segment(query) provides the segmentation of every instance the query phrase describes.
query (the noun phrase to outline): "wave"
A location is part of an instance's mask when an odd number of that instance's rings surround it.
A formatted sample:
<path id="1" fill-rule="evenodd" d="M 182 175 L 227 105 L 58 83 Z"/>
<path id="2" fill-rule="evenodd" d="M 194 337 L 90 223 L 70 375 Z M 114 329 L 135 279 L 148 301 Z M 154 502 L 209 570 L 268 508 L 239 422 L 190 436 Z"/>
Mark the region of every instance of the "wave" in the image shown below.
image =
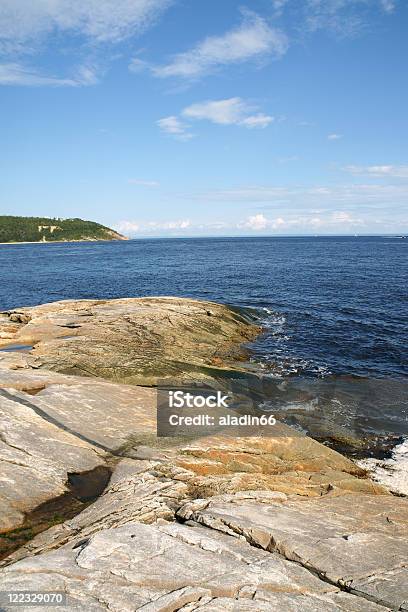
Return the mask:
<path id="1" fill-rule="evenodd" d="M 391 457 L 381 460 L 369 458 L 357 461 L 358 465 L 368 470 L 372 479 L 377 482 L 386 486 L 391 492 L 408 496 L 408 437 L 402 442 L 393 448 Z"/>

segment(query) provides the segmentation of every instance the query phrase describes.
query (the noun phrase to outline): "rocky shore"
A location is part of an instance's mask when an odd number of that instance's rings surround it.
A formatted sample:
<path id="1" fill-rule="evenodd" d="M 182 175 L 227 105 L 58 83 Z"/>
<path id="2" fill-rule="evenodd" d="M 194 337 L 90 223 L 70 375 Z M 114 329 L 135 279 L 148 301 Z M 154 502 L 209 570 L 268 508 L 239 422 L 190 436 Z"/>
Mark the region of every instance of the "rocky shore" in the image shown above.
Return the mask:
<path id="1" fill-rule="evenodd" d="M 261 331 L 243 314 L 220 304 L 173 298 L 147 298 L 104 301 L 86 300 L 61 302 L 0 313 L 0 543 L 3 559 L 0 571 L 0 590 L 61 591 L 68 595 L 68 609 L 130 611 L 310 610 L 357 611 L 408 610 L 408 499 L 392 495 L 387 488 L 371 481 L 363 468 L 324 445 L 281 424 L 280 436 L 240 438 L 220 434 L 189 441 L 156 437 L 156 382 L 208 381 L 245 372 L 249 376 L 245 346 Z"/>

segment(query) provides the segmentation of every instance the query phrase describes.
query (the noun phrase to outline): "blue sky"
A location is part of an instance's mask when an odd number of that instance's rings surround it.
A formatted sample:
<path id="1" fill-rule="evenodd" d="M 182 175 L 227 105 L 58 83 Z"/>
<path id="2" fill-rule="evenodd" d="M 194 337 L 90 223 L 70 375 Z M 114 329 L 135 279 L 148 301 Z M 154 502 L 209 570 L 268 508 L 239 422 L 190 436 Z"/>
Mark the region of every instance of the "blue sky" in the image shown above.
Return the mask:
<path id="1" fill-rule="evenodd" d="M 408 143 L 407 114 L 408 1 L 402 0 L 249 0 L 245 3 L 226 0 L 0 0 L 0 42 L 1 150 L 0 214 L 10 214 L 89 218 L 115 227 L 131 236 L 253 235 L 402 233 L 408 231 Z"/>

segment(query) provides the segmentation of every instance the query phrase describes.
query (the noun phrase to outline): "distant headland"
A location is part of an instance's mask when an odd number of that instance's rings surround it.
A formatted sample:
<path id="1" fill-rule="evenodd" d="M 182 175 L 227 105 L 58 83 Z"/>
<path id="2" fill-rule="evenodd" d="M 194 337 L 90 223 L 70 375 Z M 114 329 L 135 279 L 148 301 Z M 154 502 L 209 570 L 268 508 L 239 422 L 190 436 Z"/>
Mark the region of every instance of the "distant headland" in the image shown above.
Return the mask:
<path id="1" fill-rule="evenodd" d="M 56 242 L 114 240 L 127 240 L 127 238 L 113 230 L 96 222 L 74 218 L 67 219 L 39 217 L 0 216 L 0 243 L 35 243 Z"/>

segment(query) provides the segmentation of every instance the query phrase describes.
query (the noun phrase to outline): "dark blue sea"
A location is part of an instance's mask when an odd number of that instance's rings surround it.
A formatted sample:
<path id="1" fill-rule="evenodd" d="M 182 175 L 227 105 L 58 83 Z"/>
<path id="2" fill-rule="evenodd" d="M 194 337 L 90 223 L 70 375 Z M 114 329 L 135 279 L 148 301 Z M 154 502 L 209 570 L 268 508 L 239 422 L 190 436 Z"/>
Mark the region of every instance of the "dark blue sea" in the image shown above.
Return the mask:
<path id="1" fill-rule="evenodd" d="M 408 373 L 408 239 L 385 237 L 280 237 L 276 238 L 218 238 L 133 240 L 126 242 L 72 243 L 0 245 L 0 310 L 71 298 L 105 298 L 158 295 L 174 295 L 213 300 L 251 309 L 265 327 L 266 332 L 253 346 L 253 360 L 270 379 L 304 385 L 307 380 L 312 387 L 335 381 L 342 389 L 343 396 L 365 393 L 365 408 L 355 408 L 350 421 L 350 410 L 344 409 L 344 417 L 337 418 L 336 425 L 373 433 L 400 436 L 406 432 L 407 412 L 406 378 Z M 287 408 L 296 412 L 302 408 L 296 401 Z M 362 380 L 370 382 L 362 392 Z"/>

